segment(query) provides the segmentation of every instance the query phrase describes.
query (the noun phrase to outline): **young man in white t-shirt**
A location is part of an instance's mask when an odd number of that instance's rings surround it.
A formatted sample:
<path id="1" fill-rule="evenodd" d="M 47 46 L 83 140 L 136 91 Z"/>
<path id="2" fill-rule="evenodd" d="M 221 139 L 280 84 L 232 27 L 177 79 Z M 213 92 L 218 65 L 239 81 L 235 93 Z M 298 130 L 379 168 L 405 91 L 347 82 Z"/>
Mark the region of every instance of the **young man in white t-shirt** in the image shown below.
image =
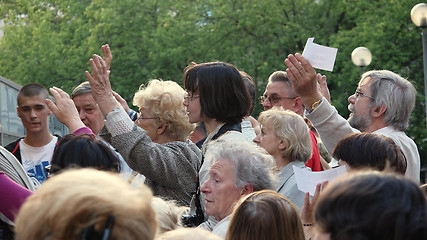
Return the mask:
<path id="1" fill-rule="evenodd" d="M 17 100 L 18 104 L 17 109 L 17 113 L 26 131 L 26 136 L 4 147 L 11 152 L 22 164 L 27 173 L 33 181 L 36 188 L 44 181 L 48 178 L 44 167 L 49 165 L 58 140 L 58 136 L 54 136 L 49 132 L 48 123 L 48 118 L 52 113 L 45 102 L 49 95 L 47 89 L 38 84 L 32 83 L 22 87 L 18 94 Z"/>

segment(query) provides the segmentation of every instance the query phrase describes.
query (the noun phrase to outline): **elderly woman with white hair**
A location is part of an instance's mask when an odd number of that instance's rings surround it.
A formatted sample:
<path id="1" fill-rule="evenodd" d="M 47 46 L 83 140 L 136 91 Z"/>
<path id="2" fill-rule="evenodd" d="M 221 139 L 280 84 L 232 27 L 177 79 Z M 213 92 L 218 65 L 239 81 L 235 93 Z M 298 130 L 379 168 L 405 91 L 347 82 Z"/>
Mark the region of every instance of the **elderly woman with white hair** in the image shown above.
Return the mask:
<path id="1" fill-rule="evenodd" d="M 209 145 L 210 149 L 205 157 L 208 162 L 212 162 L 209 172 L 209 179 L 201 185 L 201 190 L 205 197 L 206 213 L 219 221 L 213 228 L 212 232 L 224 238 L 227 230 L 230 219 L 230 214 L 232 213 L 234 206 L 242 196 L 245 196 L 255 191 L 266 189 L 274 189 L 275 183 L 275 177 L 273 171 L 274 163 L 272 157 L 266 153 L 263 149 L 247 142 L 234 141 L 232 139 L 220 140 Z"/>
<path id="2" fill-rule="evenodd" d="M 261 113 L 258 120 L 261 126 L 261 133 L 256 136 L 254 142 L 265 149 L 274 158 L 276 165 L 275 170 L 280 182 L 275 190 L 290 199 L 300 210 L 304 202 L 304 197 L 305 193 L 301 191 L 297 188 L 296 180 L 293 167 L 301 168 L 310 171 L 310 169 L 305 166 L 305 162 L 311 157 L 312 153 L 311 141 L 308 128 L 302 117 L 288 110 L 284 110 L 280 108 L 274 108 Z"/>

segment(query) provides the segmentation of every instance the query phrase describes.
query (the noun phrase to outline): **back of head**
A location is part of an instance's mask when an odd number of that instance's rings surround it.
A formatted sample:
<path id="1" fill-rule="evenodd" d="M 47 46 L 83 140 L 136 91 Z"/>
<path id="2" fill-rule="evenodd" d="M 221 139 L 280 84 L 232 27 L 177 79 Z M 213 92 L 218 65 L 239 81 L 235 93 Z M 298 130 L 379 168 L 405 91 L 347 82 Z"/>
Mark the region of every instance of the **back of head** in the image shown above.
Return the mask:
<path id="1" fill-rule="evenodd" d="M 91 93 L 91 87 L 88 81 L 85 81 L 78 85 L 72 92 L 71 97 L 72 99 L 77 96 L 88 93 Z"/>
<path id="2" fill-rule="evenodd" d="M 308 127 L 303 118 L 297 114 L 289 110 L 284 110 L 281 108 L 274 107 L 261 113 L 258 120 L 261 125 L 270 128 L 276 135 L 280 139 L 286 144 L 286 148 L 282 152 L 283 157 L 287 158 L 291 157 L 293 161 L 296 160 L 306 162 L 311 157 L 312 153 L 312 145 Z"/>
<path id="3" fill-rule="evenodd" d="M 152 201 L 152 205 L 157 214 L 159 227 L 158 225 L 159 234 L 176 229 L 182 227 L 181 222 L 181 215 L 189 208 L 185 207 L 179 206 L 175 203 L 176 202 L 163 200 L 162 198 L 157 197 L 153 197 Z"/>
<path id="4" fill-rule="evenodd" d="M 55 174 L 62 170 L 70 168 L 80 168 L 91 167 L 99 170 L 103 170 L 117 172 L 119 165 L 119 159 L 112 149 L 102 142 L 102 141 L 94 139 L 88 135 L 83 135 L 77 136 L 70 134 L 61 138 L 56 147 L 51 160 L 51 172 Z"/>
<path id="5" fill-rule="evenodd" d="M 413 85 L 409 81 L 390 71 L 386 70 L 375 70 L 364 73 L 360 79 L 364 79 L 370 77 L 372 82 L 370 86 L 371 94 L 374 99 L 373 104 L 377 106 L 381 105 L 385 105 L 387 109 L 384 114 L 385 117 L 384 122 L 398 130 L 403 131 L 407 129 L 409 123 L 409 119 L 415 104 L 416 91 Z"/>
<path id="6" fill-rule="evenodd" d="M 166 124 L 165 134 L 171 138 L 176 140 L 185 141 L 190 133 L 194 129 L 194 125 L 189 123 L 187 112 L 183 104 L 186 91 L 175 82 L 171 81 L 165 81 L 154 79 L 149 81 L 147 85 L 142 85 L 138 91 L 134 94 L 133 104 L 143 109 L 148 109 L 154 117 L 158 118 L 157 121 L 162 122 Z"/>
<path id="7" fill-rule="evenodd" d="M 276 178 L 273 173 L 274 161 L 272 157 L 263 149 L 255 145 L 248 142 L 243 142 L 238 139 L 229 138 L 229 139 L 220 138 L 209 145 L 209 151 L 207 151 L 205 156 L 206 162 L 214 162 L 220 159 L 227 159 L 234 165 L 236 184 L 235 182 L 236 187 L 242 187 L 248 184 L 253 185 L 253 191 L 257 191 L 265 189 L 275 189 Z"/>
<path id="8" fill-rule="evenodd" d="M 156 214 L 151 205 L 152 194 L 148 187 L 133 188 L 117 174 L 89 169 L 82 169 L 68 171 L 53 177 L 42 185 L 33 195 L 29 197 L 20 210 L 16 219 L 16 240 L 49 239 L 102 239 L 106 229 L 110 229 L 110 239 L 138 239 L 149 240 L 154 239 L 157 226 Z"/>
<path id="9" fill-rule="evenodd" d="M 386 170 L 390 170 L 404 175 L 406 171 L 407 165 L 406 158 L 401 150 L 393 141 L 393 140 L 385 136 L 369 133 L 354 133 L 345 137 L 338 142 L 334 150 L 333 155 L 334 159 L 345 161 L 352 168 L 372 168 L 379 171 Z"/>
<path id="10" fill-rule="evenodd" d="M 250 97 L 251 102 L 250 107 L 248 113 L 248 115 L 252 114 L 254 107 L 255 109 L 256 95 L 256 88 L 254 79 L 247 73 L 243 71 L 240 71 L 241 74 L 244 81 Z"/>
<path id="11" fill-rule="evenodd" d="M 223 239 L 218 236 L 207 230 L 200 228 L 181 228 L 174 230 L 162 234 L 155 240 L 185 240 L 189 239 L 194 240 L 219 240 Z"/>
<path id="12" fill-rule="evenodd" d="M 293 203 L 281 194 L 271 190 L 262 190 L 264 191 L 255 192 L 242 199 L 240 203 L 235 209 L 232 216 L 226 237 L 226 240 L 280 240 L 285 239 L 300 240 L 304 240 L 304 233 L 298 211 Z"/>
<path id="13" fill-rule="evenodd" d="M 39 84 L 35 83 L 31 83 L 24 86 L 20 89 L 18 93 L 17 100 L 18 106 L 20 106 L 20 99 L 23 97 L 32 97 L 41 95 L 44 99 L 48 99 L 49 98 L 49 94 L 46 88 Z"/>
<path id="14" fill-rule="evenodd" d="M 330 240 L 336 240 L 344 239 L 351 240 L 369 239 L 384 240 L 393 240 L 404 239 L 408 240 L 423 239 L 427 239 L 427 204 L 426 200 L 418 186 L 413 182 L 400 175 L 388 173 L 382 173 L 374 171 L 361 171 L 337 179 L 330 183 L 322 193 L 315 208 L 315 220 L 316 228 L 322 232 L 326 233 L 330 233 Z"/>
<path id="15" fill-rule="evenodd" d="M 200 100 L 201 110 L 202 114 L 210 118 L 215 119 L 220 122 L 229 123 L 239 123 L 247 114 L 251 103 L 249 95 L 244 82 L 240 73 L 233 65 L 223 62 L 208 62 L 210 63 L 205 63 L 188 66 L 185 70 L 183 78 L 184 88 L 188 91 L 192 93 L 198 92 Z"/>

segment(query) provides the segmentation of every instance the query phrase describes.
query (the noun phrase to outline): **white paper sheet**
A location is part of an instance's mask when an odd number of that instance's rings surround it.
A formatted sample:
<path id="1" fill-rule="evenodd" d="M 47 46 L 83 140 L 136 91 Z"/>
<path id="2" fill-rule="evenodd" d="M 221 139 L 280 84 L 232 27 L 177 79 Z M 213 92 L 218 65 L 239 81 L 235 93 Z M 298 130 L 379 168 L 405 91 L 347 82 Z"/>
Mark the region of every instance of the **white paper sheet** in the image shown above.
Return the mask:
<path id="1" fill-rule="evenodd" d="M 328 47 L 317 44 L 314 43 L 314 38 L 308 38 L 302 56 L 307 59 L 314 68 L 320 69 L 332 72 L 334 65 L 338 49 L 336 48 Z"/>
<path id="2" fill-rule="evenodd" d="M 318 183 L 322 183 L 326 181 L 330 181 L 329 182 L 337 177 L 342 175 L 346 173 L 347 172 L 345 166 L 342 166 L 335 168 L 323 171 L 315 172 L 308 171 L 304 169 L 293 166 L 294 171 L 296 179 L 298 189 L 303 192 L 309 192 L 311 196 L 314 196 L 314 191 L 315 193 L 316 186 Z"/>

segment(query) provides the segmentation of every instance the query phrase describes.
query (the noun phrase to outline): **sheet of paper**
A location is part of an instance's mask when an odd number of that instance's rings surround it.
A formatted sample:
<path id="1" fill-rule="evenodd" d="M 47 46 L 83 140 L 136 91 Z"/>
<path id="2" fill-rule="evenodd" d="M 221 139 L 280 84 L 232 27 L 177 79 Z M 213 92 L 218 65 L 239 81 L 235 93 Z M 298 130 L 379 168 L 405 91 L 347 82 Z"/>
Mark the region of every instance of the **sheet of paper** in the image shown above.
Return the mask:
<path id="1" fill-rule="evenodd" d="M 309 192 L 311 196 L 314 196 L 315 189 L 317 184 L 326 181 L 330 181 L 346 173 L 346 169 L 345 166 L 342 166 L 328 170 L 318 172 L 314 172 L 308 171 L 304 169 L 293 166 L 294 171 L 296 179 L 298 189 L 303 192 Z"/>
<path id="2" fill-rule="evenodd" d="M 332 72 L 334 65 L 338 49 L 330 47 L 324 46 L 314 43 L 314 38 L 308 38 L 302 56 L 307 59 L 314 68 L 320 69 Z"/>

